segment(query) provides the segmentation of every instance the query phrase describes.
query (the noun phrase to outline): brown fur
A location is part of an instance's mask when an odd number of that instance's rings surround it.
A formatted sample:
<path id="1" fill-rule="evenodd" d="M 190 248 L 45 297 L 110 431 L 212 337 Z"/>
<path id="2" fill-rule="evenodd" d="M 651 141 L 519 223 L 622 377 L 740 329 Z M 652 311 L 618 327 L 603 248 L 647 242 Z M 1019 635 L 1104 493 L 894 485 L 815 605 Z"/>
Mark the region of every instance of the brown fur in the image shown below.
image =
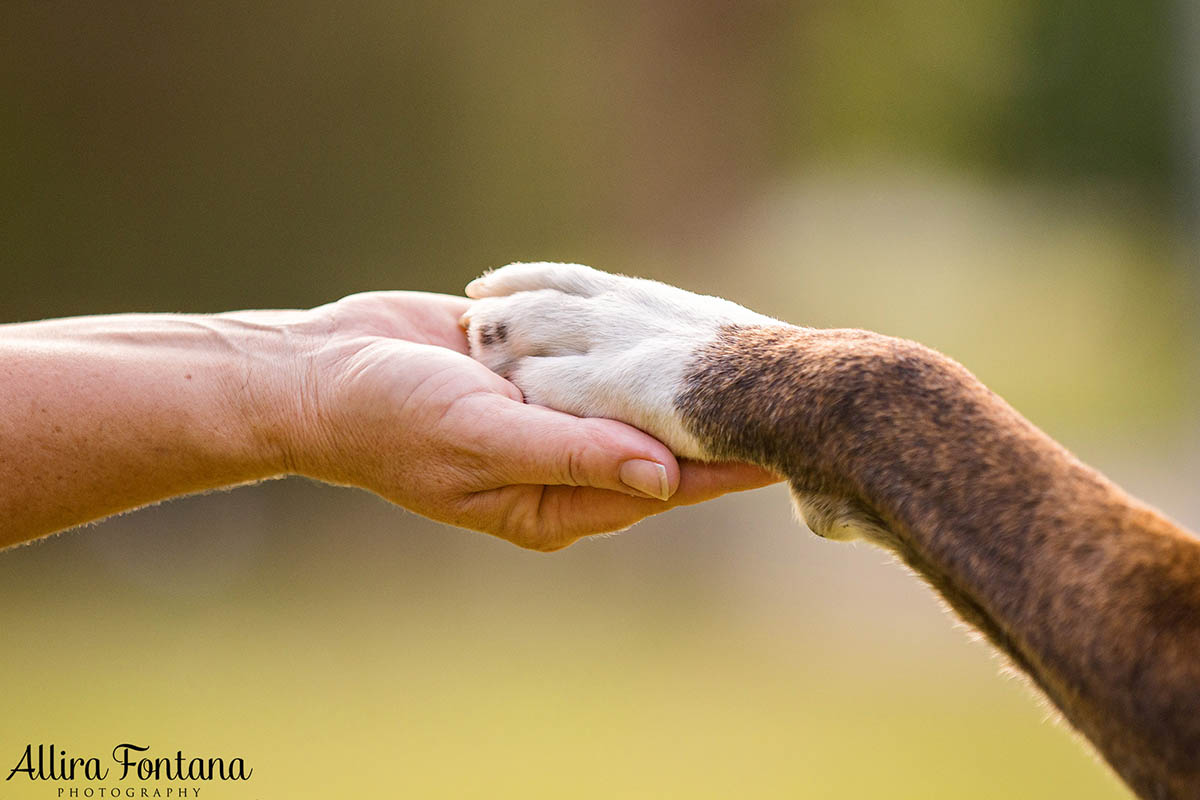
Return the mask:
<path id="1" fill-rule="evenodd" d="M 874 537 L 924 576 L 962 617 L 978 628 L 1024 670 L 1140 796 L 1147 798 L 1200 798 L 1200 541 L 1090 469 L 1025 419 L 957 363 L 918 344 L 862 331 L 730 327 L 699 353 L 676 404 L 690 430 L 718 457 L 752 461 L 786 474 L 798 496 L 820 496 L 816 514 L 823 522 L 842 515 L 883 529 Z"/>

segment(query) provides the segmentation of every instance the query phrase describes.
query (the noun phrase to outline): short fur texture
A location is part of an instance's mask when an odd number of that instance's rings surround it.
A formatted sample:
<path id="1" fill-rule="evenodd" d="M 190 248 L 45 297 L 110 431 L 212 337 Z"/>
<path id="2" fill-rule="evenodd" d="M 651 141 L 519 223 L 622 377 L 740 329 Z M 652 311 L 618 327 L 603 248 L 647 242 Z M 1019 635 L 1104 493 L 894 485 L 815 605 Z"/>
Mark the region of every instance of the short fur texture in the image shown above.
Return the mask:
<path id="1" fill-rule="evenodd" d="M 1072 456 L 951 359 L 913 342 L 857 330 L 817 330 L 786 325 L 723 301 L 575 265 L 534 264 L 508 266 L 472 284 L 468 293 L 485 299 L 468 312 L 473 355 L 514 380 L 529 400 L 583 415 L 614 417 L 644 428 L 684 456 L 751 461 L 786 475 L 803 518 L 815 532 L 834 538 L 863 537 L 890 549 L 926 579 L 954 609 L 1022 669 L 1142 798 L 1200 798 L 1200 541 Z"/>

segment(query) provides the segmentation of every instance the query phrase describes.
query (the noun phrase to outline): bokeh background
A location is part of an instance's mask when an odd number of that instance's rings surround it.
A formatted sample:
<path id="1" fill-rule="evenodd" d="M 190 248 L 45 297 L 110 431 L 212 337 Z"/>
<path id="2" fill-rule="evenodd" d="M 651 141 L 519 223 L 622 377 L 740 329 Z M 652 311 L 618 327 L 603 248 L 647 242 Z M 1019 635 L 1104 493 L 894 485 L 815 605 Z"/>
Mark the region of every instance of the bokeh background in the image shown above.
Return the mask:
<path id="1" fill-rule="evenodd" d="M 1200 526 L 1200 434 L 1197 227 L 1200 180 L 1200 9 L 1190 0 L 955 0 L 851 2 L 353 2 L 16 2 L 0 4 L 0 321 L 131 310 L 191 311 L 312 306 L 361 289 L 405 288 L 455 292 L 483 269 L 515 260 L 573 260 L 674 282 L 807 325 L 865 327 L 918 339 L 958 358 L 1035 422 L 1128 488 L 1194 529 Z M 164 754 L 243 756 L 256 771 L 249 784 L 207 786 L 210 797 L 1121 798 L 1128 793 L 983 645 L 972 642 L 922 585 L 873 548 L 824 542 L 794 524 L 779 486 L 675 512 L 549 557 L 417 518 L 365 493 L 294 479 L 168 503 L 0 555 L 0 764 L 7 775 L 28 742 L 106 757 L 115 743 L 133 740 Z M 2 797 L 51 798 L 57 786 L 0 781 Z"/>

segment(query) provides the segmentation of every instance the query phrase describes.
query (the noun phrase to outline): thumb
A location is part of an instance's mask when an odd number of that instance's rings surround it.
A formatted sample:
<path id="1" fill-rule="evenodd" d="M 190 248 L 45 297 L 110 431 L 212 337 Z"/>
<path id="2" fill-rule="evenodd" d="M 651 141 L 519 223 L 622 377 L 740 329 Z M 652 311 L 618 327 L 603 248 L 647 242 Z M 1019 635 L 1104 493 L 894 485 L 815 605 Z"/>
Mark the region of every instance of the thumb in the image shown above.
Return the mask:
<path id="1" fill-rule="evenodd" d="M 501 473 L 496 476 L 505 484 L 530 484 L 583 486 L 613 490 L 637 497 L 668 500 L 679 486 L 680 468 L 671 451 L 658 440 L 635 428 L 615 420 L 577 417 L 548 408 L 502 399 L 488 422 L 486 440 L 491 464 Z"/>

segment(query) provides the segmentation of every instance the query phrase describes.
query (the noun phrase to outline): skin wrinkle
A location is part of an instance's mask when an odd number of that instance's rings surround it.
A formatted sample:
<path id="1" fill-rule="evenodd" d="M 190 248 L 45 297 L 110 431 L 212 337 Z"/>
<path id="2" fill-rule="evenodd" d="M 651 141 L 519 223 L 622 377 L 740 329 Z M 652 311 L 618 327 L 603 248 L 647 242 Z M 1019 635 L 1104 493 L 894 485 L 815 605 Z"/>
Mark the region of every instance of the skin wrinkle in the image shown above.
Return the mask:
<path id="1" fill-rule="evenodd" d="M 558 548 L 587 535 L 622 529 L 647 516 L 734 490 L 770 484 L 774 476 L 746 465 L 679 465 L 666 446 L 629 426 L 609 420 L 588 423 L 521 403 L 520 391 L 469 357 L 461 321 L 470 304 L 466 299 L 419 292 L 369 292 L 307 310 L 254 310 L 210 315 L 124 314 L 5 324 L 0 339 L 0 442 L 0 548 L 14 545 L 175 496 L 214 490 L 290 474 L 357 486 L 431 518 L 503 536 L 503 516 L 515 503 L 537 512 L 539 498 L 553 519 L 534 518 L 532 536 L 544 535 Z M 666 502 L 650 502 L 626 492 L 617 475 L 624 461 L 645 456 L 664 462 L 680 489 Z M 595 443 L 573 471 L 562 463 L 587 430 Z M 457 372 L 457 382 L 435 377 L 445 388 L 411 397 L 434 372 Z M 556 484 L 564 472 L 575 474 L 586 489 Z"/>
<path id="2" fill-rule="evenodd" d="M 1022 669 L 1096 746 L 1128 783 L 1143 797 L 1200 797 L 1200 543 L 1084 465 L 1022 417 L 955 362 L 917 344 L 861 331 L 824 331 L 787 327 L 726 326 L 692 361 L 675 404 L 687 428 L 717 457 L 744 459 L 784 473 L 800 497 L 817 493 L 858 517 L 880 520 L 890 533 L 872 538 L 889 547 Z"/>

